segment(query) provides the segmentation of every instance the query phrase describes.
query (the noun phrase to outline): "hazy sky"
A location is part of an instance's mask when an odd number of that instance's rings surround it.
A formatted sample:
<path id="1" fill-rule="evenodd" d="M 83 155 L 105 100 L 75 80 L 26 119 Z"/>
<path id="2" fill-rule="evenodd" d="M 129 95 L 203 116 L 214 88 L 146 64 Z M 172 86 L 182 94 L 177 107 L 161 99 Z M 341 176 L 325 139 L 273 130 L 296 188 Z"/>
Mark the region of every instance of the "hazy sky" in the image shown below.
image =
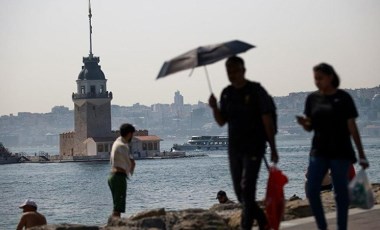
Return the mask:
<path id="1" fill-rule="evenodd" d="M 240 55 L 245 59 L 248 79 L 259 81 L 273 96 L 284 96 L 291 92 L 310 91 L 315 89 L 312 77 L 312 67 L 322 61 L 332 64 L 336 69 L 342 80 L 341 88 L 374 87 L 380 85 L 380 0 L 235 0 L 141 0 L 137 1 L 121 0 L 92 0 L 93 53 L 100 58 L 100 64 L 108 80 L 107 85 L 108 90 L 113 92 L 114 98 L 111 103 L 128 106 L 138 102 L 145 105 L 157 103 L 172 103 L 175 91 L 179 90 L 184 97 L 186 103 L 206 102 L 210 94 L 203 68 L 196 68 L 192 76 L 188 77 L 190 71 L 182 71 L 159 80 L 155 80 L 163 62 L 198 46 L 238 39 L 258 46 Z M 82 65 L 82 57 L 89 54 L 88 0 L 0 0 L 0 115 L 21 112 L 49 112 L 54 105 L 63 105 L 73 109 L 72 92 L 76 92 L 76 81 Z M 221 91 L 228 83 L 224 68 L 224 61 L 207 66 L 214 93 L 219 97 Z"/>

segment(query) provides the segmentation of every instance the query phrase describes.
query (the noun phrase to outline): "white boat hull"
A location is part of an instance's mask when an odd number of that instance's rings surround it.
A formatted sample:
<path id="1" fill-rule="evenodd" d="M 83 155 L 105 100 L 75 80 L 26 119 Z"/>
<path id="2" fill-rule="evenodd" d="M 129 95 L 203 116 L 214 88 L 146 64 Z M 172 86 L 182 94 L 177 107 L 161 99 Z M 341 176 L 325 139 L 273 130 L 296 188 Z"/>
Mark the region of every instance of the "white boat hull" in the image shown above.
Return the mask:
<path id="1" fill-rule="evenodd" d="M 200 151 L 221 150 L 227 150 L 228 148 L 228 137 L 224 136 L 193 136 L 189 141 L 188 139 L 187 143 L 181 144 L 174 144 L 173 146 L 173 150 L 180 151 Z"/>

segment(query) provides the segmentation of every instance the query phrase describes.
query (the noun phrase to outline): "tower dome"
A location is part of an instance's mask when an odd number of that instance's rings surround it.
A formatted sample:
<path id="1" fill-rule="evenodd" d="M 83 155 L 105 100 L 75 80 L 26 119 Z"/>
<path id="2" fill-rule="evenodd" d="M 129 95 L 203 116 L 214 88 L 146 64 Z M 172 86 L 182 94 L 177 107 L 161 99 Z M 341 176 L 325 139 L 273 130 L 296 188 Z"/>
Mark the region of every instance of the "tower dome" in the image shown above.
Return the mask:
<path id="1" fill-rule="evenodd" d="M 83 60 L 84 66 L 83 64 L 82 69 L 78 76 L 78 80 L 105 80 L 105 76 L 102 70 L 100 65 L 98 65 L 99 61 L 99 57 L 91 57 L 91 55 L 88 57 L 84 57 Z"/>

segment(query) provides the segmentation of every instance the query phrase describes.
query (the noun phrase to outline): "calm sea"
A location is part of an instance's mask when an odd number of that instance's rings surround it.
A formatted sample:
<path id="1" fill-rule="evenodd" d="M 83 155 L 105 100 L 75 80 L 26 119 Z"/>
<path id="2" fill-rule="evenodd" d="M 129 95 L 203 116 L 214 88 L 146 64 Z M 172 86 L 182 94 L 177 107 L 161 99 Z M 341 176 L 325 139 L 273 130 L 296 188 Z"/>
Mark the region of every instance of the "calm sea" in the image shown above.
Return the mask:
<path id="1" fill-rule="evenodd" d="M 48 223 L 72 223 L 92 225 L 102 225 L 106 223 L 112 209 L 111 195 L 107 183 L 110 168 L 108 162 L 100 163 L 33 163 L 0 165 L 0 229 L 15 229 L 22 211 L 17 207 L 27 198 L 33 198 L 39 206 L 38 210 L 46 216 Z M 138 160 L 135 175 L 128 181 L 127 210 L 124 216 L 129 216 L 137 212 L 149 209 L 164 207 L 168 210 L 175 210 L 187 208 L 208 208 L 217 202 L 215 198 L 218 190 L 225 190 L 230 198 L 236 200 L 232 187 L 229 171 L 227 155 L 225 151 L 207 152 L 207 157 L 160 160 Z M 288 139 L 286 140 L 278 140 L 278 148 L 280 155 L 280 162 L 278 166 L 289 177 L 289 182 L 285 187 L 285 196 L 288 198 L 294 194 L 304 198 L 304 173 L 307 163 L 307 157 L 309 149 L 309 140 L 300 140 Z M 380 140 L 373 138 L 363 138 L 366 153 L 371 163 L 368 173 L 371 182 L 380 182 Z M 262 166 L 257 194 L 258 199 L 264 198 L 266 183 L 268 173 Z M 161 151 L 170 149 L 173 143 L 181 143 L 185 140 L 164 140 L 161 146 Z M 29 149 L 30 153 L 37 151 L 34 149 Z M 55 150 L 38 149 L 50 152 Z M 22 150 L 28 153 L 28 148 Z M 18 149 L 10 149 L 14 151 Z"/>

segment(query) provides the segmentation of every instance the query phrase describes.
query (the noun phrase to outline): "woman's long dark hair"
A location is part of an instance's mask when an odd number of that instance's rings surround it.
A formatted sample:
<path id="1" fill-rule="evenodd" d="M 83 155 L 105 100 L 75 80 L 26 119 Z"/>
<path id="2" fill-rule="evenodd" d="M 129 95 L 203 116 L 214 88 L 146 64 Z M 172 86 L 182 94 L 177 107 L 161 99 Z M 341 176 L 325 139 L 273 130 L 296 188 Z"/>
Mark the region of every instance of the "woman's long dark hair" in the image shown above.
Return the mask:
<path id="1" fill-rule="evenodd" d="M 327 75 L 329 75 L 333 77 L 332 81 L 332 85 L 334 88 L 338 88 L 340 84 L 340 80 L 339 77 L 332 66 L 326 63 L 321 63 L 317 65 L 312 69 L 316 72 L 321 72 Z"/>

